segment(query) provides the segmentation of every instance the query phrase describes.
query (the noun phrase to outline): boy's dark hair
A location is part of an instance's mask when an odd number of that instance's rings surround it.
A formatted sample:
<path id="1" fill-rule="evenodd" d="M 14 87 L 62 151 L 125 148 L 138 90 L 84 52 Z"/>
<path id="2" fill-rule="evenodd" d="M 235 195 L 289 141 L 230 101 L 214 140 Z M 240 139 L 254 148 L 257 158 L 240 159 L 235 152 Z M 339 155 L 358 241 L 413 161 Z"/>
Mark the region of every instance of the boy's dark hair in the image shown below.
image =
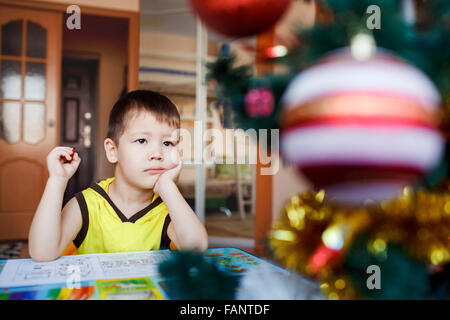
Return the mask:
<path id="1" fill-rule="evenodd" d="M 180 127 L 180 115 L 175 105 L 165 96 L 156 92 L 148 90 L 135 90 L 123 95 L 114 105 L 110 113 L 109 120 L 107 137 L 117 142 L 125 127 L 128 114 L 132 111 L 147 111 L 153 114 L 153 115 L 158 121 L 167 123 L 169 125 L 178 128 Z"/>

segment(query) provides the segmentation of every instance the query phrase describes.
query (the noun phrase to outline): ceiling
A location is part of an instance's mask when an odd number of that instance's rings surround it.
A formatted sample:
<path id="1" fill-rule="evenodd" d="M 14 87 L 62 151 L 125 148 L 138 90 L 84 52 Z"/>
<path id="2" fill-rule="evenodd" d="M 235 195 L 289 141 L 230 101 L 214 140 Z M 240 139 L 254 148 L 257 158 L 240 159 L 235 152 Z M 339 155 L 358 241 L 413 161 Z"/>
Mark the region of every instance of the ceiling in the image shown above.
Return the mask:
<path id="1" fill-rule="evenodd" d="M 187 0 L 140 0 L 140 16 L 141 32 L 149 32 L 168 33 L 187 36 L 196 37 L 197 33 L 196 17 L 191 11 Z M 156 80 L 140 82 L 140 88 L 154 90 L 168 94 L 184 95 L 190 96 L 195 95 L 196 87 L 195 77 L 189 77 L 182 81 L 159 82 Z M 227 42 L 232 40 L 216 34 L 208 30 L 207 32 L 209 41 L 214 41 Z M 213 89 L 210 86 L 207 93 L 208 97 L 214 97 Z"/>
<path id="2" fill-rule="evenodd" d="M 190 9 L 189 0 L 140 0 L 140 16 L 141 32 L 149 32 L 168 33 L 187 36 L 196 37 L 197 33 L 196 17 Z M 144 89 L 150 89 L 166 93 L 184 95 L 195 95 L 196 89 L 195 77 L 190 77 L 183 81 L 173 81 L 165 82 L 154 80 L 145 80 L 140 81 L 140 87 Z M 208 40 L 211 41 L 225 42 L 238 45 L 242 39 L 230 39 L 215 33 L 207 28 Z M 215 94 L 212 86 L 210 85 L 207 93 L 208 97 L 213 97 Z M 255 42 L 255 38 L 248 38 L 244 40 L 251 44 Z"/>

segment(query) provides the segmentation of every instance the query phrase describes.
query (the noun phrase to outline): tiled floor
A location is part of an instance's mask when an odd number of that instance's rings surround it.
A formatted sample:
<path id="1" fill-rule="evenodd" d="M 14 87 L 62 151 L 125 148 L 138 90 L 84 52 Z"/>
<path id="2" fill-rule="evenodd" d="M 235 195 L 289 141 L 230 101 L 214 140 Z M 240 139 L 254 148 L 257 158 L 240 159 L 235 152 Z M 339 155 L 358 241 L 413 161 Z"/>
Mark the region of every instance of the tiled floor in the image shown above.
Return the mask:
<path id="1" fill-rule="evenodd" d="M 28 252 L 28 248 L 25 242 L 7 242 L 3 243 L 0 243 L 0 259 L 4 259 L 15 258 L 23 257 L 24 254 L 25 256 L 25 250 L 26 248 L 26 253 Z"/>

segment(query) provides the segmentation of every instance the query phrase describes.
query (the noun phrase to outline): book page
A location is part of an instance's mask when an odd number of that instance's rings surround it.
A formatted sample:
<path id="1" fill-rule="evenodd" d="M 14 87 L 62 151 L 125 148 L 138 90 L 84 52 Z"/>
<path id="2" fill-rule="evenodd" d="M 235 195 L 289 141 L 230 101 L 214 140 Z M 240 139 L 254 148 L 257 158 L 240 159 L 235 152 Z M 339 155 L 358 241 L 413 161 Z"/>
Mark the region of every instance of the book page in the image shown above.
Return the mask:
<path id="1" fill-rule="evenodd" d="M 170 250 L 160 250 L 158 251 L 149 251 L 118 253 L 77 255 L 60 257 L 54 261 L 46 262 L 37 262 L 30 259 L 11 259 L 7 261 L 0 276 L 0 287 L 26 286 L 53 283 L 64 283 L 91 280 L 122 278 L 140 276 L 152 276 L 158 274 L 158 266 L 160 262 L 170 257 Z"/>

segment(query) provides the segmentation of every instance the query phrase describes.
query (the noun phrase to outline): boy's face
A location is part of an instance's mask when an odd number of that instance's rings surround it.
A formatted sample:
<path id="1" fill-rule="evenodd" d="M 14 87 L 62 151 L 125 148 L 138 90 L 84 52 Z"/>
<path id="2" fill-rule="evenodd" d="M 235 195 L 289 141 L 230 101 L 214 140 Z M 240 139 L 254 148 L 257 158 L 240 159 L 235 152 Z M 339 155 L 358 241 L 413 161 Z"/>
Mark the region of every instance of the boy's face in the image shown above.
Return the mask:
<path id="1" fill-rule="evenodd" d="M 143 189 L 153 189 L 159 176 L 166 171 L 176 167 L 180 161 L 178 141 L 179 130 L 178 129 L 163 122 L 158 122 L 151 112 L 141 111 L 128 113 L 125 129 L 114 148 L 113 152 L 107 150 L 107 155 L 110 162 L 116 163 L 116 179 L 118 175 L 130 184 Z"/>

